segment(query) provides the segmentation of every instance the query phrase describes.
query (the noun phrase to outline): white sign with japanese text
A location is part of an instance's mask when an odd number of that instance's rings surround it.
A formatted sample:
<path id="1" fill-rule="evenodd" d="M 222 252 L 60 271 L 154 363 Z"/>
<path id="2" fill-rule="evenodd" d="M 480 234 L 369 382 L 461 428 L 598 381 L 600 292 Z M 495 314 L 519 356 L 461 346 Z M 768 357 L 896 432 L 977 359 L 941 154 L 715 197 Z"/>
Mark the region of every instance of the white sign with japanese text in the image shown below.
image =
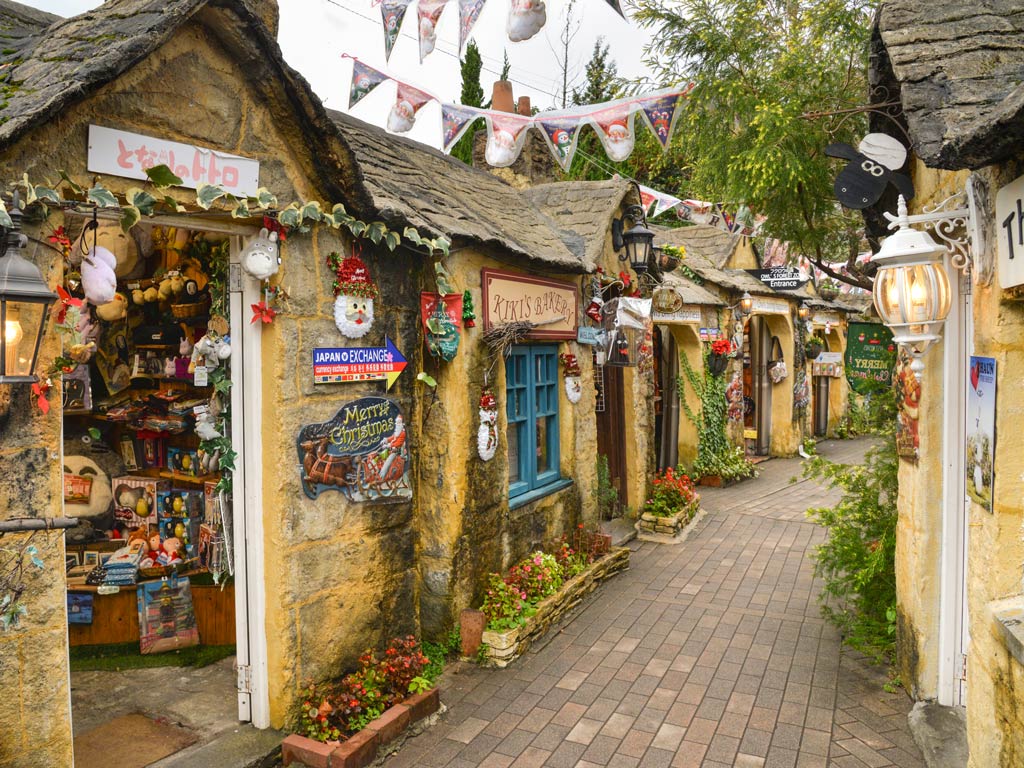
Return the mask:
<path id="1" fill-rule="evenodd" d="M 996 196 L 996 208 L 995 233 L 997 244 L 999 283 L 1004 289 L 1024 284 L 1024 175 L 999 190 Z"/>
<path id="2" fill-rule="evenodd" d="M 99 126 L 89 125 L 88 171 L 141 180 L 147 179 L 145 169 L 160 165 L 167 165 L 175 175 L 182 179 L 182 186 L 195 189 L 204 183 L 218 186 L 230 193 L 239 196 L 254 195 L 259 187 L 259 164 L 257 160 L 210 149 Z"/>

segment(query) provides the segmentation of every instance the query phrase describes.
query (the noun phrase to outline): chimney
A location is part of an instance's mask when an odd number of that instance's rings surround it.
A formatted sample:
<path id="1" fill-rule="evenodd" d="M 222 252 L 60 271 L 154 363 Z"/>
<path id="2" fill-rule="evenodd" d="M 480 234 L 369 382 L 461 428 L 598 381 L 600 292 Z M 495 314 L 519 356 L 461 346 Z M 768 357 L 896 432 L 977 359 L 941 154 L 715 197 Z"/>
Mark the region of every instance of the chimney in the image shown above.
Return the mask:
<path id="1" fill-rule="evenodd" d="M 531 101 L 529 96 L 520 96 L 518 100 L 518 108 L 517 110 L 520 115 L 527 116 L 532 116 Z"/>
<path id="2" fill-rule="evenodd" d="M 496 81 L 493 86 L 492 101 L 491 109 L 498 111 L 512 113 L 516 113 L 512 88 L 512 83 L 508 81 Z"/>

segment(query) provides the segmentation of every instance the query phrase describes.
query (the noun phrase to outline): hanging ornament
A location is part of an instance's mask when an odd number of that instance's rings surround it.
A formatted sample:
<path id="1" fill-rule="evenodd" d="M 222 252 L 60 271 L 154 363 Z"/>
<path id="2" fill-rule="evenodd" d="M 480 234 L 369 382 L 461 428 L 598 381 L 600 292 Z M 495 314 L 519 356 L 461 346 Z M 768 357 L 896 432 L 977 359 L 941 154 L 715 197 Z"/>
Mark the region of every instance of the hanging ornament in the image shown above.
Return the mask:
<path id="1" fill-rule="evenodd" d="M 420 108 L 434 98 L 430 94 L 403 83 L 399 83 L 396 92 L 396 100 L 387 118 L 387 131 L 394 133 L 405 133 L 412 129 L 415 123 L 416 115 Z"/>
<path id="2" fill-rule="evenodd" d="M 508 37 L 511 42 L 517 42 L 529 39 L 539 32 L 546 22 L 546 8 L 543 0 L 512 0 L 508 17 L 507 30 Z"/>
<path id="3" fill-rule="evenodd" d="M 397 39 L 404 16 L 411 0 L 382 0 L 381 9 L 385 35 L 385 56 L 388 61 Z"/>
<path id="4" fill-rule="evenodd" d="M 600 324 L 602 321 L 602 308 L 604 304 L 604 300 L 602 296 L 602 290 L 599 276 L 596 274 L 591 277 L 591 285 L 590 290 L 591 298 L 585 310 L 585 314 L 596 323 Z"/>
<path id="5" fill-rule="evenodd" d="M 335 296 L 334 314 L 336 326 L 348 338 L 361 338 L 369 332 L 373 322 L 373 302 L 378 296 L 378 289 L 371 279 L 366 266 L 356 253 L 344 259 L 335 251 L 328 255 L 328 264 L 337 274 L 332 286 Z"/>
<path id="6" fill-rule="evenodd" d="M 269 231 L 265 226 L 248 243 L 241 256 L 241 264 L 244 271 L 258 280 L 266 280 L 277 272 L 281 262 L 278 244 L 278 233 Z"/>
<path id="7" fill-rule="evenodd" d="M 571 404 L 578 403 L 582 396 L 581 371 L 575 354 L 569 353 L 563 353 L 559 355 L 559 359 L 563 366 L 565 375 L 564 384 L 566 395 Z"/>
<path id="8" fill-rule="evenodd" d="M 97 307 L 113 301 L 116 291 L 116 258 L 112 252 L 101 246 L 95 246 L 89 249 L 81 264 L 81 271 L 82 285 L 87 301 Z"/>
<path id="9" fill-rule="evenodd" d="M 496 399 L 490 388 L 484 387 L 481 394 L 479 405 L 479 413 L 480 423 L 478 429 L 477 440 L 478 454 L 483 461 L 489 461 L 494 457 L 497 447 L 497 422 L 498 412 Z"/>
<path id="10" fill-rule="evenodd" d="M 463 307 L 462 316 L 464 328 L 475 327 L 476 316 L 471 293 L 468 289 L 463 294 Z"/>
<path id="11" fill-rule="evenodd" d="M 491 167 L 507 167 L 512 165 L 518 158 L 525 143 L 528 127 L 533 122 L 532 118 L 511 113 L 492 113 L 487 115 L 487 140 L 485 150 L 485 160 Z"/>
<path id="12" fill-rule="evenodd" d="M 443 148 L 445 152 L 449 152 L 454 144 L 462 137 L 472 124 L 475 119 L 480 116 L 481 111 L 473 107 L 458 105 L 442 104 L 442 114 Z"/>
<path id="13" fill-rule="evenodd" d="M 478 18 L 486 0 L 459 0 L 459 53 L 463 50 L 469 38 L 470 33 Z"/>
<path id="14" fill-rule="evenodd" d="M 456 293 L 444 295 L 424 291 L 421 295 L 421 318 L 425 332 L 425 340 L 430 354 L 448 363 L 456 356 L 460 341 L 459 331 L 462 313 L 462 295 Z"/>
<path id="15" fill-rule="evenodd" d="M 357 59 L 353 58 L 353 68 L 350 91 L 349 109 L 366 96 L 378 85 L 388 79 L 387 75 L 363 63 Z"/>
<path id="16" fill-rule="evenodd" d="M 536 124 L 541 128 L 541 132 L 560 167 L 567 173 L 571 166 L 573 158 L 577 148 L 579 131 L 582 123 L 578 117 L 563 117 L 565 118 L 539 119 Z"/>
<path id="17" fill-rule="evenodd" d="M 620 162 L 626 160 L 632 152 L 635 144 L 634 121 L 634 113 L 628 104 L 624 104 L 593 114 L 592 121 L 598 129 L 598 135 L 609 159 L 615 162 Z"/>

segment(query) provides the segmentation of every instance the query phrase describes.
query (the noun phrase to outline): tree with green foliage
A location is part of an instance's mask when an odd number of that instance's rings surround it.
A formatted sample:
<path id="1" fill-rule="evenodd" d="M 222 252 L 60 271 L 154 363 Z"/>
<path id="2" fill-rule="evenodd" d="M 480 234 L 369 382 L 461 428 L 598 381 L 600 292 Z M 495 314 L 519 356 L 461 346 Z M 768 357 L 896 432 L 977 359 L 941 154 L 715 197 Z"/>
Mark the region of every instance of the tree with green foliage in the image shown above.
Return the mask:
<path id="1" fill-rule="evenodd" d="M 460 59 L 461 86 L 460 103 L 467 106 L 484 107 L 484 93 L 480 80 L 483 64 L 482 58 L 475 40 L 469 40 L 466 49 L 465 58 Z M 472 158 L 473 136 L 475 132 L 472 126 L 452 148 L 451 156 L 460 160 L 468 165 L 472 165 Z"/>
<path id="2" fill-rule="evenodd" d="M 617 98 L 622 90 L 622 82 L 617 73 L 617 65 L 610 57 L 610 46 L 605 42 L 603 37 L 599 37 L 595 42 L 592 55 L 585 69 L 585 81 L 581 89 L 573 89 L 572 98 L 573 105 L 586 105 L 599 103 Z"/>
<path id="3" fill-rule="evenodd" d="M 856 145 L 868 128 L 864 114 L 856 109 L 866 102 L 867 43 L 874 2 L 863 0 L 819 0 L 813 3 L 749 0 L 639 0 L 635 19 L 653 32 L 644 57 L 656 80 L 667 86 L 692 81 L 697 85 L 685 102 L 677 126 L 678 158 L 684 162 L 688 197 L 738 204 L 742 202 L 768 217 L 764 232 L 791 243 L 790 254 L 807 257 L 828 276 L 869 288 L 873 267 L 855 264 L 863 224 L 859 216 L 840 208 L 831 189 L 838 167 L 823 154 L 825 146 L 836 141 Z M 828 265 L 845 261 L 847 274 Z"/>

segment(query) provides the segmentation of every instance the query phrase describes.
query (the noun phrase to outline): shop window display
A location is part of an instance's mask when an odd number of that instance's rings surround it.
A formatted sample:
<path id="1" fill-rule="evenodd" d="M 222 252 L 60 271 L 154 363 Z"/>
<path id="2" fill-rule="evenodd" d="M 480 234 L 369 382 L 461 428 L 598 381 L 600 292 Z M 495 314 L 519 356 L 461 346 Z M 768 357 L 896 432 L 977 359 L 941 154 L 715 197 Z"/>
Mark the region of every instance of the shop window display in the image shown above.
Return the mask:
<path id="1" fill-rule="evenodd" d="M 226 286 L 230 244 L 225 237 L 164 227 L 137 226 L 129 235 L 87 222 L 80 237 L 71 239 L 71 255 L 62 295 L 74 309 L 72 318 L 57 318 L 64 337 L 64 510 L 80 524 L 67 533 L 68 591 L 73 603 L 92 593 L 90 621 L 104 623 L 104 631 L 75 622 L 71 644 L 127 642 L 142 637 L 143 653 L 178 646 L 183 636 L 190 643 L 203 632 L 192 609 L 189 583 L 222 583 L 229 575 L 230 475 L 222 470 L 231 466 L 228 414 L 230 382 L 230 338 Z M 160 599 L 173 590 L 176 622 L 158 622 Z M 233 614 L 233 599 L 226 594 L 218 610 Z M 233 643 L 233 637 L 202 638 L 202 642 Z M 111 611 L 135 615 L 111 619 Z M 168 638 L 161 638 L 162 627 L 170 627 Z"/>

